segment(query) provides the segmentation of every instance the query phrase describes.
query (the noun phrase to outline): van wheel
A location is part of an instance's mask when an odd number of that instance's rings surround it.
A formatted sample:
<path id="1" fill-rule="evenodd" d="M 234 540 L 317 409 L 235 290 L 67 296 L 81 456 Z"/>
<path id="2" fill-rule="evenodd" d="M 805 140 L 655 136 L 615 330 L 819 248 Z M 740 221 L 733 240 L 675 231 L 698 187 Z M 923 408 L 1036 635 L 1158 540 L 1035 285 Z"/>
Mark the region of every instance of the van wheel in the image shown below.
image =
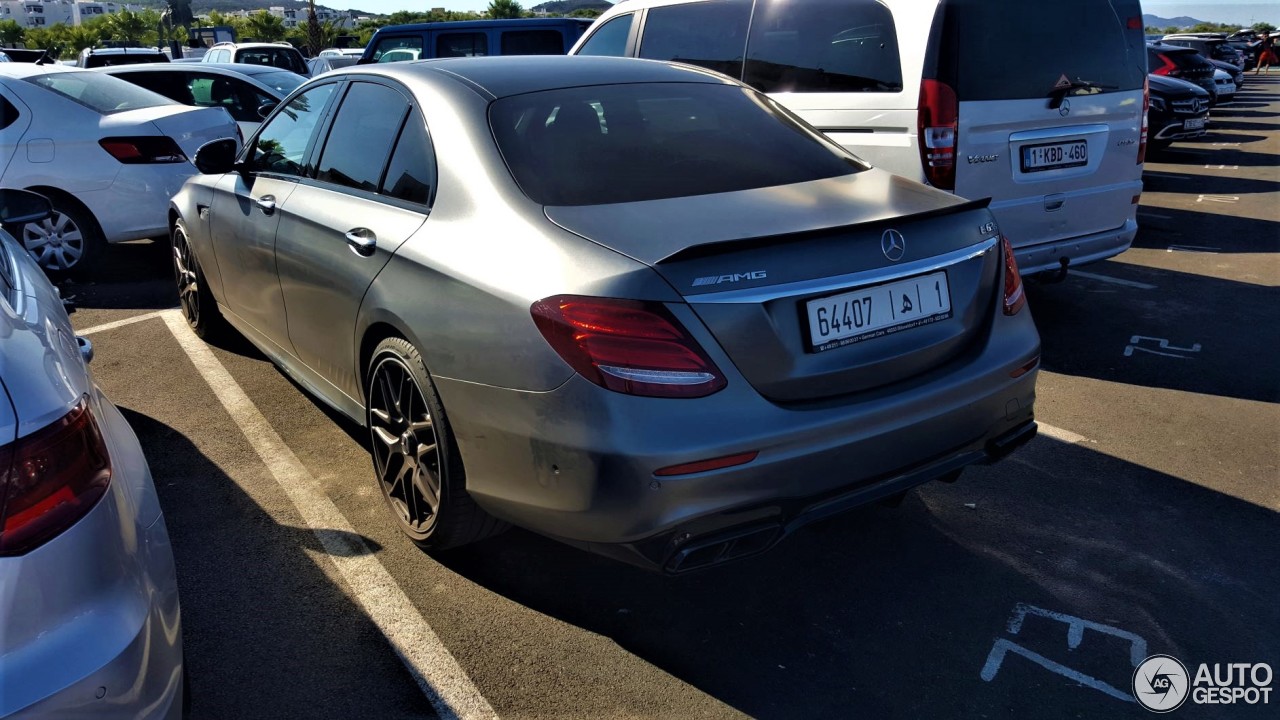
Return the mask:
<path id="1" fill-rule="evenodd" d="M 394 337 L 383 340 L 374 350 L 367 374 L 367 421 L 371 436 L 371 452 L 378 484 L 400 530 L 423 549 L 439 550 L 473 543 L 502 531 L 507 525 L 481 510 L 466 491 L 464 467 L 443 408 L 418 351 L 404 339 Z"/>
<path id="2" fill-rule="evenodd" d="M 89 213 L 77 205 L 56 196 L 51 196 L 52 214 L 43 220 L 24 224 L 19 230 L 19 240 L 45 272 L 52 277 L 82 277 L 89 272 L 101 251 L 104 243 L 95 221 Z"/>

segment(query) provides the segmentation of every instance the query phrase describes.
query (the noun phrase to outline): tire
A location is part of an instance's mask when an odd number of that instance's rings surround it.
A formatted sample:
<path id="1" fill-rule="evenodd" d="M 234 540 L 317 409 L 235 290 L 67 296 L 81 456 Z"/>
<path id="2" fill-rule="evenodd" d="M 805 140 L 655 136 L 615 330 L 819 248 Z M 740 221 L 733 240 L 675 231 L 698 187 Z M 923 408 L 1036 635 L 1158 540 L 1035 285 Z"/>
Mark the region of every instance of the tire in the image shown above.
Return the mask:
<path id="1" fill-rule="evenodd" d="M 441 550 L 473 543 L 501 532 L 507 526 L 478 507 L 466 490 L 463 463 L 441 403 L 418 351 L 406 340 L 396 337 L 383 340 L 373 351 L 366 376 L 366 418 L 369 429 L 375 479 L 399 529 L 423 550 Z"/>
<path id="2" fill-rule="evenodd" d="M 79 205 L 56 195 L 51 195 L 52 214 L 44 220 L 25 224 L 18 228 L 17 238 L 47 274 L 52 278 L 71 277 L 84 277 L 94 266 L 105 244 L 95 219 Z"/>
<path id="3" fill-rule="evenodd" d="M 188 324 L 198 337 L 208 340 L 219 336 L 225 329 L 225 321 L 221 316 L 199 263 L 190 246 L 188 233 L 183 220 L 177 220 L 171 234 L 171 247 L 175 282 L 183 315 Z"/>

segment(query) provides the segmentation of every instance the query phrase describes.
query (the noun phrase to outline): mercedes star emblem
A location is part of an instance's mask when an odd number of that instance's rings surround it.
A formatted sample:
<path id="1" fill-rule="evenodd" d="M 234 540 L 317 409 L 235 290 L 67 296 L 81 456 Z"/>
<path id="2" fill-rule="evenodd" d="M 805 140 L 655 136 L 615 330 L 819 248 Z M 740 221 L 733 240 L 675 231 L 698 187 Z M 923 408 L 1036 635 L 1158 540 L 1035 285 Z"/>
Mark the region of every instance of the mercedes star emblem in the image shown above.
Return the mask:
<path id="1" fill-rule="evenodd" d="M 886 258 L 893 262 L 896 262 L 902 259 L 905 253 L 905 241 L 903 236 L 899 231 L 892 229 L 888 229 L 882 234 L 881 243 L 882 250 Z"/>
<path id="2" fill-rule="evenodd" d="M 1071 108 L 1069 100 L 1064 99 L 1062 103 L 1059 108 L 1059 112 L 1061 116 L 1065 117 L 1070 114 Z"/>

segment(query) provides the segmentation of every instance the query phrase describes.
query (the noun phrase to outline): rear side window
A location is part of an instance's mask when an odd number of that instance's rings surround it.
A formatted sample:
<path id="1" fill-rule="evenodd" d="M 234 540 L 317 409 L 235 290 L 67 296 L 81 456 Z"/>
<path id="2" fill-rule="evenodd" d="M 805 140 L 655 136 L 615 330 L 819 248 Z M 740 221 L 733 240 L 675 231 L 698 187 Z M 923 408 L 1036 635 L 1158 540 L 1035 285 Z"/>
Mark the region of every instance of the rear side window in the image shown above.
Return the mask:
<path id="1" fill-rule="evenodd" d="M 633 21 L 634 15 L 630 13 L 618 16 L 608 21 L 593 33 L 587 41 L 581 46 L 576 54 L 583 55 L 621 57 L 626 55 L 627 43 Z"/>
<path id="2" fill-rule="evenodd" d="M 0 95 L 0 129 L 6 128 L 15 122 L 19 116 L 17 108 L 13 105 L 4 97 Z"/>
<path id="3" fill-rule="evenodd" d="M 643 58 L 681 62 L 708 68 L 740 80 L 752 3 L 741 0 L 729 0 L 725 2 L 700 2 L 659 7 L 648 10 L 638 55 Z"/>
<path id="4" fill-rule="evenodd" d="M 115 77 L 94 72 L 81 71 L 77 72 L 55 72 L 24 78 L 26 82 L 42 87 L 101 114 L 107 115 L 130 110 L 176 104 L 160 95 Z"/>
<path id="5" fill-rule="evenodd" d="M 436 42 L 436 57 L 476 57 L 488 55 L 488 45 L 486 33 L 473 32 L 471 33 L 445 33 L 438 36 Z"/>
<path id="6" fill-rule="evenodd" d="M 383 181 L 381 193 L 386 196 L 425 206 L 429 205 L 436 180 L 435 157 L 422 116 L 414 110 L 408 119 L 397 143 Z"/>
<path id="7" fill-rule="evenodd" d="M 501 55 L 560 55 L 565 53 L 564 36 L 558 30 L 529 30 L 527 31 L 506 31 L 501 34 Z"/>
<path id="8" fill-rule="evenodd" d="M 194 100 L 194 104 L 203 107 L 223 107 L 238 122 L 260 122 L 261 118 L 258 113 L 259 106 L 275 101 L 247 83 L 237 79 L 221 76 L 211 76 L 201 74 L 190 79 L 189 91 Z"/>
<path id="9" fill-rule="evenodd" d="M 894 21 L 891 12 L 878 2 L 852 2 L 848 0 L 812 0 L 798 4 L 787 0 L 766 0 L 758 4 L 748 43 L 744 81 L 766 92 L 898 92 L 902 90 L 901 64 Z"/>
<path id="10" fill-rule="evenodd" d="M 865 167 L 763 95 L 741 86 L 693 83 L 654 83 L 579 87 L 517 95 L 497 100 L 490 108 L 490 122 L 500 150 L 520 188 L 534 201 L 546 205 L 596 205 L 699 195 L 791 184 L 855 173 Z"/>
<path id="11" fill-rule="evenodd" d="M 420 56 L 423 48 L 423 42 L 421 36 L 396 36 L 380 39 L 375 47 L 374 52 L 372 57 L 374 61 L 379 61 L 385 53 L 394 50 L 403 49 L 414 51 Z"/>
<path id="12" fill-rule="evenodd" d="M 375 193 L 379 188 L 384 168 L 408 108 L 408 103 L 400 93 L 385 86 L 369 83 L 354 83 L 346 95 L 334 120 L 318 164 L 318 180 Z"/>
<path id="13" fill-rule="evenodd" d="M 1145 73 L 1142 12 L 1137 0 L 1074 0 L 1070 2 L 1028 2 L 1024 0 L 946 0 L 942 48 L 936 58 L 937 76 L 954 87 L 960 101 L 1046 98 L 1064 76 L 1070 82 L 1091 84 L 1090 88 L 1072 89 L 1072 95 L 1141 90 Z"/>

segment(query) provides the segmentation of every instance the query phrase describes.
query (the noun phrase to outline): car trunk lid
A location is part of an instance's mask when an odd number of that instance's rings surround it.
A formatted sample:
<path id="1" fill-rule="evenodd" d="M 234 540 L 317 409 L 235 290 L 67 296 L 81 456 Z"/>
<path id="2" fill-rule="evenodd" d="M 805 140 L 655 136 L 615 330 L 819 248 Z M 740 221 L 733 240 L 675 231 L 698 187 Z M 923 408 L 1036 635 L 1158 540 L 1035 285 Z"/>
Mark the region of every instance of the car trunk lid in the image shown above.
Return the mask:
<path id="1" fill-rule="evenodd" d="M 238 137 L 238 128 L 231 116 L 222 108 L 196 108 L 173 104 L 123 111 L 104 116 L 101 125 L 108 135 L 132 135 L 151 134 L 157 131 L 173 139 L 188 157 L 192 158 L 201 146 L 213 140 Z"/>
<path id="2" fill-rule="evenodd" d="M 950 360 L 986 331 L 999 286 L 999 254 L 995 227 L 985 201 L 967 202 L 882 171 L 873 171 L 799 184 L 728 193 L 620 204 L 545 208 L 548 218 L 563 228 L 650 265 L 682 295 L 744 377 L 762 395 L 779 403 L 811 400 L 870 389 L 924 373 Z"/>

